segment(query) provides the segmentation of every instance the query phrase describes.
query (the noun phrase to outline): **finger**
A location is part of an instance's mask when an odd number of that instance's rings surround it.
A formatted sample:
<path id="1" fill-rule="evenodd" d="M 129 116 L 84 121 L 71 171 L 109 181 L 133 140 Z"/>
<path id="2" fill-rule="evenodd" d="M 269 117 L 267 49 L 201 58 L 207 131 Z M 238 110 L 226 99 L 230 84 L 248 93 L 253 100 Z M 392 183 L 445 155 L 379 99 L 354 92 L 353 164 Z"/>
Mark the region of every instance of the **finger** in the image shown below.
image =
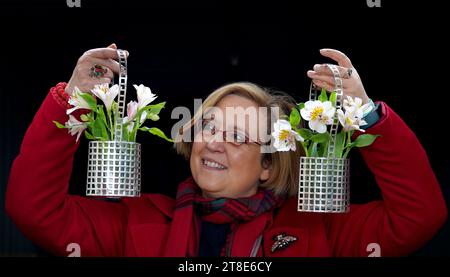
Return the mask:
<path id="1" fill-rule="evenodd" d="M 334 81 L 324 80 L 316 79 L 312 79 L 313 83 L 317 85 L 320 84 L 327 84 L 327 88 L 331 88 L 333 92 L 336 88 Z M 344 80 L 342 85 L 342 89 L 345 91 L 349 91 L 348 90 L 353 87 L 352 86 L 351 81 L 346 81 Z"/>
<path id="2" fill-rule="evenodd" d="M 313 82 L 317 87 L 322 88 L 328 91 L 329 92 L 331 92 L 335 90 L 335 86 L 323 81 L 314 79 Z"/>
<path id="3" fill-rule="evenodd" d="M 333 72 L 330 69 L 326 64 L 315 64 L 313 68 L 314 71 L 312 71 L 313 73 L 325 75 L 330 76 L 334 76 Z M 353 68 L 347 68 L 339 66 L 336 66 L 337 70 L 338 69 L 340 77 L 344 79 L 349 79 L 352 75 Z M 350 69 L 350 73 L 349 71 Z"/>
<path id="4" fill-rule="evenodd" d="M 110 48 L 117 50 L 118 49 L 116 44 L 114 43 L 113 43 L 107 47 Z M 126 50 L 125 49 L 125 53 L 127 57 L 129 56 L 129 52 Z"/>
<path id="5" fill-rule="evenodd" d="M 353 67 L 353 66 L 350 60 L 345 54 L 340 51 L 333 49 L 321 49 L 320 51 L 321 55 L 332 59 L 338 63 L 341 66 L 350 68 Z"/>
<path id="6" fill-rule="evenodd" d="M 112 79 L 114 78 L 114 74 L 113 71 L 108 68 L 106 69 L 108 69 L 107 72 L 102 76 L 104 77 Z"/>
<path id="7" fill-rule="evenodd" d="M 308 70 L 307 75 L 309 78 L 314 80 L 314 79 L 326 82 L 331 84 L 335 84 L 335 80 L 334 76 L 331 76 L 323 74 L 318 74 L 313 71 L 309 71 Z M 349 86 L 353 81 L 354 83 L 354 79 L 342 79 L 342 82 L 343 86 Z"/>
<path id="8" fill-rule="evenodd" d="M 106 83 L 110 84 L 112 79 L 107 77 L 104 77 L 99 79 L 100 83 L 101 84 Z"/>
<path id="9" fill-rule="evenodd" d="M 93 78 L 91 83 L 93 88 L 95 85 L 106 84 L 104 83 L 110 84 L 112 79 L 107 77 L 102 77 L 104 78 Z"/>
<path id="10" fill-rule="evenodd" d="M 104 59 L 113 59 L 117 60 L 118 59 L 118 55 L 116 49 L 110 48 L 95 48 L 97 49 L 92 49 L 85 52 L 85 56 L 86 55 L 90 57 Z"/>
<path id="11" fill-rule="evenodd" d="M 110 59 L 102 59 L 96 58 L 93 58 L 89 59 L 89 63 L 91 63 L 91 66 L 94 66 L 95 64 L 100 65 L 109 69 L 108 72 L 112 71 L 113 72 L 117 74 L 119 74 L 120 68 L 120 66 L 118 62 L 114 60 Z"/>

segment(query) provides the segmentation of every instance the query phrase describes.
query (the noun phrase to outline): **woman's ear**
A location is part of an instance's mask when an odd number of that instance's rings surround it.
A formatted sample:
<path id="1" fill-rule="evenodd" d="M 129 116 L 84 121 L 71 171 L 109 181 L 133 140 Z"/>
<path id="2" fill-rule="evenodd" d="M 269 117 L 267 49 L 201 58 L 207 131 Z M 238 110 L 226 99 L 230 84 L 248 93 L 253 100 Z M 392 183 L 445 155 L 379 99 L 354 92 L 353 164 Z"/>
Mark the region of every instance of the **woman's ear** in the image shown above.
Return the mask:
<path id="1" fill-rule="evenodd" d="M 270 170 L 268 169 L 263 169 L 263 170 L 260 175 L 260 181 L 267 181 L 270 177 Z"/>
<path id="2" fill-rule="evenodd" d="M 263 170 L 261 171 L 260 178 L 258 178 L 262 181 L 265 181 L 269 179 L 270 178 L 271 164 L 271 163 L 268 158 L 263 157 L 262 162 L 262 166 Z"/>

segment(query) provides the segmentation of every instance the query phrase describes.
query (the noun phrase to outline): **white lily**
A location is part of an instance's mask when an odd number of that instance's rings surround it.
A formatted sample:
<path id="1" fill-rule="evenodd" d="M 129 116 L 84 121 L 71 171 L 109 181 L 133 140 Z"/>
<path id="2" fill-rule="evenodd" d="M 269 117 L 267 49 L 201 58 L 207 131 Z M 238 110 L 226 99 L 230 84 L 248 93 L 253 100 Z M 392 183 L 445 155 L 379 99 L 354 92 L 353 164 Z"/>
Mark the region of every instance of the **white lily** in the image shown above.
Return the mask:
<path id="1" fill-rule="evenodd" d="M 319 133 L 326 133 L 327 129 L 326 125 L 331 125 L 333 122 L 333 117 L 335 112 L 335 108 L 333 107 L 331 102 L 329 101 L 322 102 L 318 100 L 313 101 L 307 101 L 304 107 L 300 111 L 301 115 L 305 120 L 309 121 L 308 124 L 309 128 L 318 132 Z"/>
<path id="2" fill-rule="evenodd" d="M 137 85 L 133 85 L 136 90 L 138 101 L 138 108 L 139 110 L 143 108 L 153 101 L 157 98 L 157 96 L 151 92 L 150 88 L 145 86 L 142 84 L 138 86 Z"/>
<path id="3" fill-rule="evenodd" d="M 140 120 L 141 125 L 146 119 L 147 117 L 147 111 L 143 111 L 145 112 L 142 112 Z"/>
<path id="4" fill-rule="evenodd" d="M 124 117 L 124 123 L 125 123 L 134 119 L 137 113 L 138 107 L 138 103 L 135 101 L 130 101 L 127 105 L 127 115 L 128 116 Z"/>
<path id="5" fill-rule="evenodd" d="M 68 101 L 69 104 L 73 106 L 73 108 L 68 109 L 66 112 L 67 116 L 68 115 L 72 113 L 76 110 L 81 109 L 85 109 L 92 110 L 93 107 L 92 107 L 80 96 L 84 94 L 77 88 L 79 87 L 75 87 L 73 93 L 70 97 Z"/>
<path id="6" fill-rule="evenodd" d="M 347 96 L 347 99 L 344 99 L 343 108 L 344 106 L 345 111 L 348 111 L 352 113 L 358 118 L 363 118 L 364 114 L 366 114 L 370 112 L 372 108 L 369 103 L 362 105 L 362 99 L 358 97 L 352 98 L 351 96 Z"/>
<path id="7" fill-rule="evenodd" d="M 108 111 L 111 110 L 112 103 L 119 93 L 119 87 L 117 84 L 112 86 L 110 89 L 108 83 L 103 83 L 105 84 L 100 84 L 95 86 L 91 91 L 94 95 L 101 99 L 105 106 Z"/>
<path id="8" fill-rule="evenodd" d="M 76 134 L 77 134 L 76 141 L 78 141 L 80 136 L 87 127 L 87 123 L 78 121 L 73 115 L 69 115 L 69 120 L 65 123 L 65 127 L 67 128 L 69 133 L 73 136 Z"/>
<path id="9" fill-rule="evenodd" d="M 130 101 L 127 105 L 127 116 L 123 118 L 123 123 L 126 123 L 131 121 L 134 120 L 137 114 L 138 110 L 138 103 L 135 101 Z M 140 123 L 142 124 L 145 120 L 147 116 L 147 111 L 143 111 L 140 118 Z"/>
<path id="10" fill-rule="evenodd" d="M 272 132 L 272 136 L 273 136 L 275 140 L 273 146 L 279 151 L 291 151 L 289 150 L 296 151 L 296 140 L 302 142 L 305 140 L 298 133 L 292 130 L 291 126 L 289 122 L 285 120 L 278 120 L 274 124 L 274 132 Z"/>
<path id="11" fill-rule="evenodd" d="M 364 130 L 359 127 L 366 125 L 368 123 L 362 119 L 358 117 L 350 110 L 346 110 L 345 115 L 344 113 L 340 108 L 337 112 L 338 117 L 339 121 L 343 127 L 344 132 L 348 132 L 353 130 L 357 130 L 362 132 L 366 132 Z"/>

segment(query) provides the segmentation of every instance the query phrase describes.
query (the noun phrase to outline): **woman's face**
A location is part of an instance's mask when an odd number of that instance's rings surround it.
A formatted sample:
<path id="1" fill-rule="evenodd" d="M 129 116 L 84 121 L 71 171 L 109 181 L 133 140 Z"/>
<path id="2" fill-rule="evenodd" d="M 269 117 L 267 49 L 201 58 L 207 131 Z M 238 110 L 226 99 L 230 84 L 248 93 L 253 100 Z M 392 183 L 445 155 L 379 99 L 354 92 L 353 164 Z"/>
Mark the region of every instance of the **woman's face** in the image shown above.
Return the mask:
<path id="1" fill-rule="evenodd" d="M 269 168 L 262 168 L 260 146 L 254 143 L 243 144 L 239 146 L 223 141 L 223 134 L 220 130 L 229 131 L 235 134 L 245 134 L 253 141 L 257 141 L 258 135 L 258 125 L 263 129 L 265 125 L 258 122 L 266 122 L 264 115 L 249 116 L 248 111 L 252 109 L 258 110 L 258 104 L 251 100 L 237 95 L 227 95 L 217 104 L 215 109 L 220 112 L 213 112 L 203 116 L 210 119 L 213 118 L 212 122 L 216 129 L 215 134 L 206 136 L 199 131 L 195 136 L 190 159 L 190 165 L 192 174 L 195 180 L 202 190 L 204 196 L 217 198 L 222 197 L 235 198 L 251 196 L 257 192 L 259 182 L 269 179 Z M 235 108 L 239 107 L 238 109 L 230 110 L 225 107 Z M 265 133 L 264 129 L 261 133 Z"/>

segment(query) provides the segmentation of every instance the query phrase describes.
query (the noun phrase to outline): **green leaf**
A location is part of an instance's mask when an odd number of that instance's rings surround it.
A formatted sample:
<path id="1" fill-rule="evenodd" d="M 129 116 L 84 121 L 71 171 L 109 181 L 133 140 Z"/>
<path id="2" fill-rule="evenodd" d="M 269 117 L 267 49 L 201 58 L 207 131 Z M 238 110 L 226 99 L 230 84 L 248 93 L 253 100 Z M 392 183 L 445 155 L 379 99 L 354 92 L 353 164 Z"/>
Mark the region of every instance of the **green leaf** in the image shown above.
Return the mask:
<path id="1" fill-rule="evenodd" d="M 299 125 L 301 120 L 299 111 L 294 107 L 295 108 L 292 108 L 289 119 L 291 126 L 295 127 Z"/>
<path id="2" fill-rule="evenodd" d="M 345 134 L 343 130 L 336 135 L 335 148 L 335 157 L 337 158 L 341 158 L 343 153 L 344 146 Z"/>
<path id="3" fill-rule="evenodd" d="M 85 131 L 84 134 L 85 132 L 85 137 L 89 140 L 95 140 L 95 137 L 91 134 L 89 132 Z"/>
<path id="4" fill-rule="evenodd" d="M 328 143 L 324 143 L 322 144 L 318 144 L 318 149 L 317 151 L 318 157 L 325 157 L 326 153 L 327 153 Z"/>
<path id="5" fill-rule="evenodd" d="M 63 125 L 60 123 L 56 121 L 52 121 L 56 126 L 57 128 L 62 129 L 66 128 L 65 125 Z"/>
<path id="6" fill-rule="evenodd" d="M 103 122 L 107 127 L 108 124 L 106 118 L 106 116 L 104 112 L 103 105 L 98 105 L 97 113 L 97 117 L 100 117 Z"/>
<path id="7" fill-rule="evenodd" d="M 160 119 L 159 115 L 151 113 L 148 113 L 147 115 L 147 119 L 151 119 L 152 121 L 156 121 Z"/>
<path id="8" fill-rule="evenodd" d="M 376 138 L 380 136 L 380 135 L 363 134 L 363 135 L 358 136 L 357 138 L 352 144 L 357 147 L 365 147 L 370 145 L 374 142 Z"/>
<path id="9" fill-rule="evenodd" d="M 95 110 L 96 106 L 96 104 L 97 104 L 95 99 L 91 94 L 87 93 L 79 93 L 80 97 L 84 99 L 88 104 L 90 106 L 91 110 Z"/>
<path id="10" fill-rule="evenodd" d="M 310 137 L 311 140 L 316 143 L 327 143 L 330 139 L 331 137 L 327 131 L 326 133 L 322 133 L 316 134 Z"/>
<path id="11" fill-rule="evenodd" d="M 305 104 L 303 103 L 299 103 L 298 106 L 299 111 L 300 110 L 304 108 L 305 106 Z"/>
<path id="12" fill-rule="evenodd" d="M 308 140 L 312 137 L 314 133 L 311 130 L 304 128 L 298 130 L 298 134 L 302 137 L 303 137 L 304 140 Z"/>
<path id="13" fill-rule="evenodd" d="M 161 109 L 165 107 L 166 102 L 162 102 L 157 104 L 151 105 L 149 105 L 144 108 L 144 110 L 149 112 L 150 113 L 157 115 L 160 113 Z"/>
<path id="14" fill-rule="evenodd" d="M 131 139 L 133 138 L 130 138 L 130 134 L 127 127 L 129 124 L 130 123 L 126 123 L 121 125 L 122 127 L 122 135 L 124 140 L 130 142 L 135 142 Z"/>
<path id="15" fill-rule="evenodd" d="M 318 99 L 319 100 L 322 102 L 328 101 L 328 98 L 326 90 L 323 88 L 322 87 L 321 93 Z"/>
<path id="16" fill-rule="evenodd" d="M 315 142 L 311 144 L 308 150 L 309 154 L 309 157 L 317 157 L 317 147 L 318 143 L 316 142 Z"/>
<path id="17" fill-rule="evenodd" d="M 111 119 L 113 123 L 114 124 L 119 117 L 118 104 L 117 102 L 113 102 L 110 115 L 111 115 Z M 109 126 L 112 127 L 114 126 Z"/>
<path id="18" fill-rule="evenodd" d="M 109 137 L 106 124 L 106 119 L 102 105 L 99 105 L 99 107 L 97 111 L 97 115 L 92 125 L 92 135 L 97 138 L 99 138 L 102 140 L 107 140 L 110 138 Z"/>
<path id="19" fill-rule="evenodd" d="M 336 103 L 337 95 L 335 91 L 331 93 L 330 98 L 330 102 L 332 103 L 333 107 L 336 107 Z"/>
<path id="20" fill-rule="evenodd" d="M 138 130 L 146 131 L 150 132 L 152 134 L 162 138 L 170 142 L 174 142 L 173 140 L 167 137 L 164 133 L 164 132 L 159 129 L 155 127 L 150 128 L 143 126 L 145 127 L 142 127 Z"/>

